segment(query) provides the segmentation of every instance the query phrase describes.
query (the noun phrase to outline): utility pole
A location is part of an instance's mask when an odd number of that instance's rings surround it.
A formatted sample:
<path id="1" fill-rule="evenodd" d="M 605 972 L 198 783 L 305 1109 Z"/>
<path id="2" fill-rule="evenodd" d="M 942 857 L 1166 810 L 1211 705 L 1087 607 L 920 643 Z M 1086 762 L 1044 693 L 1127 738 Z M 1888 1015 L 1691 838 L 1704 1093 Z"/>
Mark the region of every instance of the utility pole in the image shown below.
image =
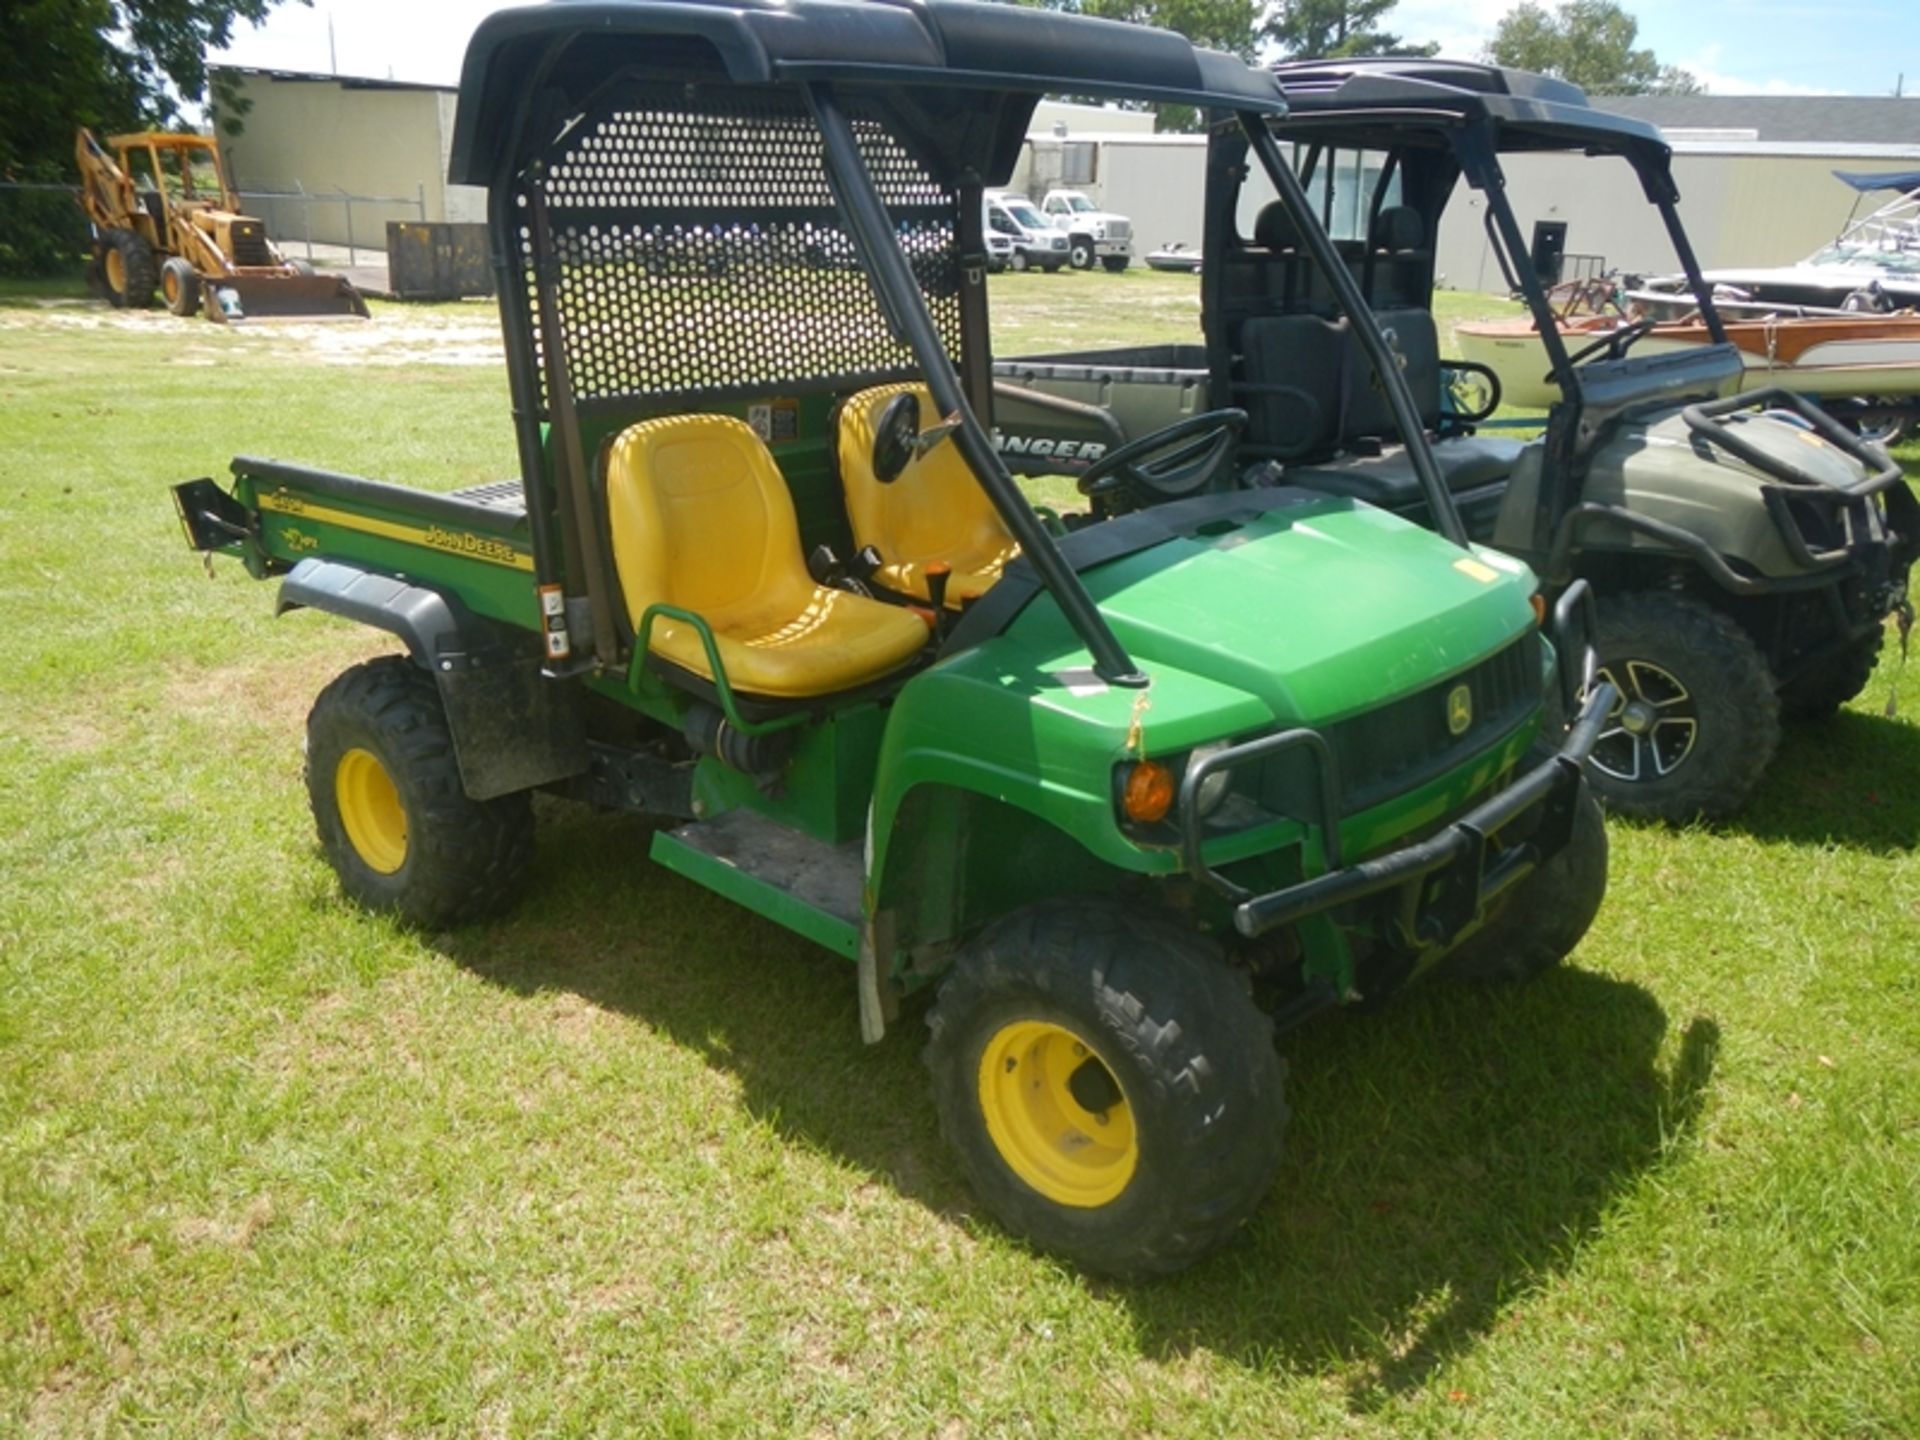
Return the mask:
<path id="1" fill-rule="evenodd" d="M 335 44 L 334 21 L 330 8 L 327 15 L 330 63 L 330 70 L 333 75 L 338 76 L 337 49 Z"/>

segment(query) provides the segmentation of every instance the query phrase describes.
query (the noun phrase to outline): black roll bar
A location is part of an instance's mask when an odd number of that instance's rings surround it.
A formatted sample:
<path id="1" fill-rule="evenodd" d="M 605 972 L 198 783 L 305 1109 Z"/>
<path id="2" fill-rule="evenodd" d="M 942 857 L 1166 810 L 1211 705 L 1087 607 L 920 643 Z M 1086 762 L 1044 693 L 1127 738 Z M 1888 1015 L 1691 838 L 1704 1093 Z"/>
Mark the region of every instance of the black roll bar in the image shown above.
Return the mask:
<path id="1" fill-rule="evenodd" d="M 1467 549 L 1469 542 L 1465 527 L 1434 459 L 1417 408 L 1399 364 L 1343 259 L 1338 255 L 1324 227 L 1314 218 L 1300 181 L 1281 154 L 1263 116 L 1241 112 L 1239 122 L 1273 184 L 1293 216 L 1313 258 L 1329 280 L 1372 365 L 1440 532 L 1455 544 Z"/>
<path id="2" fill-rule="evenodd" d="M 853 131 L 830 86 L 816 80 L 806 85 L 807 99 L 823 139 L 829 180 L 882 306 L 919 362 L 930 392 L 941 413 L 960 420 L 952 440 L 1068 620 L 1092 653 L 1095 673 L 1111 685 L 1143 688 L 1149 680 L 1135 665 L 1013 481 L 959 385 L 910 268 L 898 245 L 891 220 L 876 193 Z"/>

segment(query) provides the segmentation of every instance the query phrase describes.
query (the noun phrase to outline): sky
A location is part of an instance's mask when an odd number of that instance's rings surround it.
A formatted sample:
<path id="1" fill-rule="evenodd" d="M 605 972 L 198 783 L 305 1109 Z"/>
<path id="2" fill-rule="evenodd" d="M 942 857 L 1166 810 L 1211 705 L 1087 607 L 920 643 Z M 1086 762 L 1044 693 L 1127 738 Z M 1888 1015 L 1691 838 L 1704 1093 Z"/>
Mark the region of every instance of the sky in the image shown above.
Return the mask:
<path id="1" fill-rule="evenodd" d="M 1904 73 L 1906 94 L 1920 94 L 1920 3 L 1910 0 L 1668 0 L 1665 4 L 1625 2 L 1640 24 L 1639 44 L 1651 47 L 1662 62 L 1686 66 L 1715 94 L 1891 94 Z M 485 13 L 504 7 L 498 0 L 315 0 L 311 8 L 288 2 L 275 9 L 263 27 L 241 33 L 219 59 L 243 65 L 447 84 L 456 83 L 467 39 Z M 1476 59 L 1500 19 L 1518 0 L 1401 0 L 1384 24 L 1412 41 L 1439 41 L 1444 55 Z M 330 61 L 329 20 L 336 63 Z"/>

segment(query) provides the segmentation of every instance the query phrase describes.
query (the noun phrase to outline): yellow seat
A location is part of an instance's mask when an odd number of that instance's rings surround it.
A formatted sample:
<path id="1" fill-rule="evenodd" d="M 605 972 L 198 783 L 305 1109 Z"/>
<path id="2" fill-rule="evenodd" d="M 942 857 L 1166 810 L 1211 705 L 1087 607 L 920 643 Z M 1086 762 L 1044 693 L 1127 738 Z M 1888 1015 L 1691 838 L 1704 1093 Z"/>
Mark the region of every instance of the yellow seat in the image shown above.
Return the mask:
<path id="1" fill-rule="evenodd" d="M 917 395 L 923 431 L 941 420 L 925 387 L 911 383 L 870 388 L 851 397 L 842 408 L 838 428 L 839 467 L 856 548 L 872 546 L 883 559 L 873 578 L 882 586 L 896 593 L 930 599 L 925 567 L 942 562 L 952 568 L 945 599 L 951 607 L 979 597 L 999 579 L 1003 567 L 1018 554 L 1018 544 L 950 439 L 910 463 L 893 484 L 881 484 L 871 468 L 875 433 L 881 410 L 897 394 Z"/>
<path id="2" fill-rule="evenodd" d="M 737 691 L 777 698 L 812 697 L 861 686 L 906 664 L 926 645 L 926 621 L 911 611 L 815 584 L 805 568 L 792 498 L 766 447 L 747 425 L 729 416 L 689 415 L 641 422 L 622 432 L 609 451 L 606 478 L 613 559 L 635 631 L 650 607 L 665 603 L 700 615 L 712 632 L 730 685 Z M 698 631 L 683 622 L 660 615 L 649 633 L 649 652 L 698 675 L 714 679 Z"/>

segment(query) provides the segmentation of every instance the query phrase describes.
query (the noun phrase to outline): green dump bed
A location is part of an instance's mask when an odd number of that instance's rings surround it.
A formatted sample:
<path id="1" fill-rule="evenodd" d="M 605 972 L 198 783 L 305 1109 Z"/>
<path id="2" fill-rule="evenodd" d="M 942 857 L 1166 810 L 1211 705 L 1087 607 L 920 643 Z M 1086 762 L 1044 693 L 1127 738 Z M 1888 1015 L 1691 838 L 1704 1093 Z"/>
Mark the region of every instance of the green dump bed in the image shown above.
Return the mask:
<path id="1" fill-rule="evenodd" d="M 457 597 L 474 613 L 534 631 L 539 630 L 530 538 L 521 486 L 517 481 L 496 482 L 449 493 L 433 492 L 271 460 L 240 456 L 231 464 L 235 480 L 230 501 L 208 480 L 175 489 L 191 545 L 240 555 L 258 575 L 283 573 L 307 558 L 343 562 L 407 579 Z"/>

